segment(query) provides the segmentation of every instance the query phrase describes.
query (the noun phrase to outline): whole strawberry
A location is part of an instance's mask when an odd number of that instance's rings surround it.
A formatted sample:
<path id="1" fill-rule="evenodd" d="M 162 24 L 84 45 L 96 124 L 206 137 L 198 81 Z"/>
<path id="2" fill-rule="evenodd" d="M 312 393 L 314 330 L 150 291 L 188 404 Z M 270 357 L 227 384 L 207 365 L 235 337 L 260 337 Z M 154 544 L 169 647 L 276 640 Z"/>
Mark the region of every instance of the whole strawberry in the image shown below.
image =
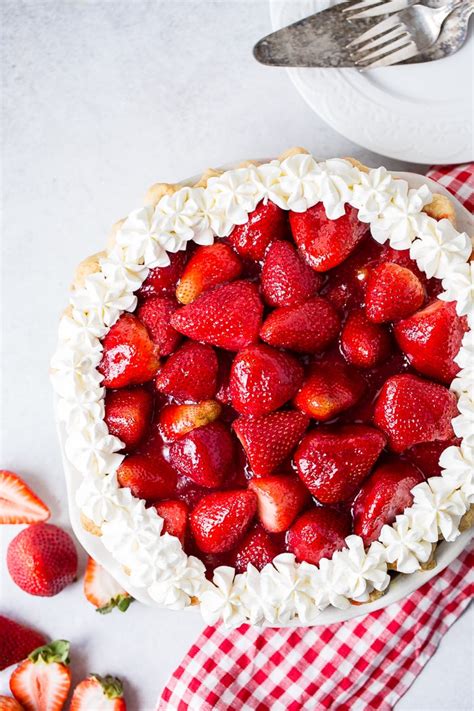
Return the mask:
<path id="1" fill-rule="evenodd" d="M 260 337 L 269 344 L 277 348 L 283 348 L 292 350 L 298 353 L 317 353 L 323 351 L 338 335 L 340 324 L 339 316 L 331 303 L 322 297 L 317 296 L 301 304 L 278 308 L 271 312 L 264 322 L 260 331 Z"/>
<path id="2" fill-rule="evenodd" d="M 102 341 L 103 349 L 102 358 L 97 368 L 104 377 L 102 384 L 108 388 L 116 388 L 143 383 L 152 379 L 160 366 L 156 347 L 150 337 L 146 327 L 132 314 L 123 314 L 120 318 L 111 328 Z"/>
<path id="3" fill-rule="evenodd" d="M 4 616 L 0 615 L 0 671 L 25 659 L 33 650 L 42 645 L 46 644 L 46 640 L 42 634 Z M 0 709 L 2 709 L 1 702 Z"/>
<path id="4" fill-rule="evenodd" d="M 262 201 L 253 212 L 249 214 L 247 222 L 234 228 L 229 237 L 230 242 L 242 258 L 250 260 L 261 261 L 264 257 L 268 246 L 276 240 L 284 239 L 288 232 L 287 213 L 269 200 L 266 204 Z"/>
<path id="5" fill-rule="evenodd" d="M 291 243 L 284 241 L 277 241 L 272 244 L 268 250 L 262 270 L 261 281 L 263 294 L 266 302 L 271 306 L 292 306 L 303 302 L 316 295 L 323 282 L 323 277 L 310 268 Z"/>
<path id="6" fill-rule="evenodd" d="M 55 596 L 77 577 L 78 558 L 76 549 L 71 536 L 55 525 L 44 523 L 39 523 L 28 527 L 19 533 L 11 542 L 7 551 L 7 564 L 9 572 L 13 580 L 21 589 L 30 594 L 38 596 Z"/>
<path id="7" fill-rule="evenodd" d="M 286 539 L 288 551 L 294 554 L 298 561 L 303 561 L 317 565 L 322 558 L 331 558 L 335 552 L 345 547 L 345 537 L 351 533 L 350 516 L 345 512 L 340 512 L 327 507 L 312 508 L 300 516 L 288 531 Z"/>

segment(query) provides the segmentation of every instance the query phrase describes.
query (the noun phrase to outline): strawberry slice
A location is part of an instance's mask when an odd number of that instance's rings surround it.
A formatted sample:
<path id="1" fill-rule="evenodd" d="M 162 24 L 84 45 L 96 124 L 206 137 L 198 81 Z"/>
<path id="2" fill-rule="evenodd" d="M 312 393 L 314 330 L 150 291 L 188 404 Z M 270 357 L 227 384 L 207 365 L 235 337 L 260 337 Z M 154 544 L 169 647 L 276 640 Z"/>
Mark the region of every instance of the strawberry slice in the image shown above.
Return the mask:
<path id="1" fill-rule="evenodd" d="M 308 266 L 301 256 L 290 242 L 279 241 L 273 243 L 268 250 L 262 270 L 261 278 L 262 292 L 266 302 L 271 306 L 293 306 L 301 303 L 316 295 L 322 285 L 323 278 Z"/>
<path id="2" fill-rule="evenodd" d="M 10 690 L 25 711 L 61 711 L 68 695 L 71 683 L 71 672 L 69 666 L 69 642 L 62 640 L 57 640 L 48 645 L 37 648 L 14 671 L 10 679 Z"/>
<path id="3" fill-rule="evenodd" d="M 155 346 L 150 338 L 146 327 L 134 316 L 130 314 L 123 314 L 120 318 L 111 328 L 102 341 L 103 349 L 102 358 L 97 368 L 104 376 L 102 384 L 108 388 L 119 388 L 135 384 L 140 384 L 150 380 L 154 377 L 159 366 L 159 360 L 157 356 Z"/>
<path id="4" fill-rule="evenodd" d="M 248 347 L 238 353 L 232 365 L 229 387 L 233 407 L 242 414 L 259 416 L 270 412 L 280 407 L 293 396 L 301 384 L 303 377 L 303 367 L 296 358 L 265 345 L 260 344 Z"/>
<path id="5" fill-rule="evenodd" d="M 0 671 L 25 659 L 33 650 L 42 645 L 46 644 L 46 638 L 40 633 L 15 621 L 4 616 L 0 615 Z M 4 709 L 3 708 L 0 702 L 0 709 Z"/>
<path id="6" fill-rule="evenodd" d="M 376 401 L 374 413 L 374 424 L 387 434 L 390 448 L 396 452 L 401 452 L 416 444 L 438 440 L 448 440 L 454 436 L 451 420 L 457 415 L 457 400 L 455 395 L 443 386 L 410 374 L 401 374 L 387 379 Z"/>
<path id="7" fill-rule="evenodd" d="M 330 508 L 321 507 L 312 509 L 302 514 L 288 531 L 287 536 L 287 548 L 289 552 L 293 553 L 299 562 L 306 562 L 317 565 L 322 558 L 331 558 L 335 552 L 345 547 L 345 538 L 351 533 L 351 524 L 349 515 L 345 512 L 339 512 Z"/>
<path id="8" fill-rule="evenodd" d="M 309 490 L 322 504 L 333 504 L 345 501 L 352 497 L 375 463 L 386 443 L 386 438 L 381 432 L 369 426 L 356 424 L 337 427 L 320 427 L 308 433 L 302 441 L 295 454 L 295 463 L 298 475 Z"/>
<path id="9" fill-rule="evenodd" d="M 363 310 L 359 310 L 349 313 L 341 333 L 341 347 L 346 359 L 350 364 L 362 368 L 371 368 L 387 360 L 392 352 L 391 339 L 389 333 L 384 326 L 372 322 L 368 320 Z"/>
<path id="10" fill-rule="evenodd" d="M 338 335 L 340 324 L 340 319 L 334 307 L 324 298 L 316 296 L 302 304 L 286 307 L 277 308 L 267 317 L 260 331 L 260 337 L 270 345 L 280 348 L 286 348 L 301 353 L 315 353 L 323 351 Z"/>
<path id="11" fill-rule="evenodd" d="M 158 374 L 155 380 L 155 386 L 158 391 L 170 396 L 179 401 L 191 401 L 198 402 L 214 398 L 217 387 L 218 362 L 214 349 L 208 345 L 191 342 L 186 342 L 174 353 L 168 359 Z"/>
<path id="12" fill-rule="evenodd" d="M 168 355 L 176 349 L 181 339 L 181 335 L 170 325 L 171 316 L 177 310 L 177 303 L 172 297 L 164 296 L 155 296 L 148 299 L 138 307 L 136 314 L 138 318 L 146 327 L 159 355 L 164 356 Z"/>
<path id="13" fill-rule="evenodd" d="M 153 398 L 148 389 L 144 387 L 126 388 L 114 391 L 107 391 L 105 399 L 105 421 L 111 434 L 119 438 L 128 449 L 132 449 L 138 445 L 145 435 L 149 427 L 153 406 Z"/>
<path id="14" fill-rule="evenodd" d="M 396 516 L 412 505 L 413 501 L 412 488 L 424 480 L 423 475 L 413 464 L 399 460 L 393 460 L 377 468 L 363 485 L 356 498 L 353 505 L 354 532 L 364 540 L 364 544 L 368 546 L 379 537 L 383 525 L 393 523 Z"/>
<path id="15" fill-rule="evenodd" d="M 70 711 L 126 711 L 126 705 L 123 696 L 123 687 L 122 682 L 118 678 L 108 675 L 104 677 L 93 674 L 82 681 L 76 686 L 71 700 Z"/>
<path id="16" fill-rule="evenodd" d="M 0 470 L 0 524 L 30 524 L 48 520 L 51 514 L 49 509 L 25 483 L 19 476 L 10 471 L 4 470 Z"/>
<path id="17" fill-rule="evenodd" d="M 361 397 L 366 387 L 365 381 L 357 371 L 338 361 L 329 359 L 314 363 L 309 374 L 293 401 L 294 405 L 301 411 L 319 421 L 328 421 L 355 404 Z"/>
<path id="18" fill-rule="evenodd" d="M 217 242 L 209 246 L 199 246 L 187 264 L 176 291 L 176 298 L 183 304 L 188 304 L 194 301 L 203 292 L 214 286 L 237 279 L 242 274 L 242 262 L 231 247 L 221 242 Z"/>
<path id="19" fill-rule="evenodd" d="M 168 295 L 173 295 L 175 291 L 177 283 L 184 269 L 188 256 L 186 251 L 169 254 L 170 264 L 165 267 L 157 267 L 149 270 L 148 275 L 140 288 L 136 293 L 140 298 L 148 298 L 153 296 Z"/>
<path id="20" fill-rule="evenodd" d="M 290 212 L 289 217 L 292 234 L 297 245 L 307 263 L 317 272 L 324 272 L 335 267 L 345 260 L 363 238 L 368 230 L 368 226 L 358 220 L 357 211 L 353 208 L 346 206 L 344 215 L 334 220 L 328 219 L 323 204 L 319 203 L 313 207 L 302 213 Z"/>
<path id="21" fill-rule="evenodd" d="M 409 269 L 390 262 L 384 262 L 369 271 L 366 290 L 366 313 L 369 320 L 375 323 L 382 323 L 396 320 L 407 317 L 419 309 L 425 300 L 425 291 L 423 285 L 414 273 Z"/>
<path id="22" fill-rule="evenodd" d="M 214 422 L 203 427 L 198 428 L 191 431 L 172 444 L 170 448 L 170 461 L 176 469 L 199 485 L 211 488 L 220 486 L 232 465 L 234 452 L 233 440 L 229 431 L 222 422 Z"/>
<path id="23" fill-rule="evenodd" d="M 202 427 L 213 422 L 219 418 L 222 408 L 220 404 L 213 400 L 206 400 L 196 404 L 191 404 L 177 405 L 171 404 L 164 406 L 159 415 L 159 422 L 163 436 L 169 441 L 175 441 L 198 427 Z"/>
<path id="24" fill-rule="evenodd" d="M 191 338 L 232 351 L 237 351 L 257 341 L 263 310 L 263 305 L 260 299 L 257 286 L 249 281 L 237 281 L 216 286 L 201 294 L 194 302 L 179 309 L 172 315 L 171 324 L 176 330 Z"/>
<path id="25" fill-rule="evenodd" d="M 400 348 L 407 356 L 412 366 L 419 372 L 448 384 L 454 379 L 460 369 L 454 360 L 460 349 L 463 336 L 467 329 L 466 317 L 459 317 L 456 312 L 454 303 L 435 300 L 422 310 L 403 320 L 394 325 L 394 334 Z"/>
<path id="26" fill-rule="evenodd" d="M 462 439 L 456 438 L 452 438 L 445 441 L 437 441 L 421 443 L 416 445 L 405 451 L 404 456 L 419 468 L 426 478 L 441 475 L 442 470 L 439 462 L 441 454 L 447 447 L 460 445 Z"/>
<path id="27" fill-rule="evenodd" d="M 233 565 L 238 573 L 245 573 L 249 564 L 253 565 L 256 569 L 260 571 L 276 557 L 281 552 L 278 545 L 260 525 L 256 524 L 247 534 L 236 550 L 233 559 Z"/>
<path id="28" fill-rule="evenodd" d="M 271 533 L 281 533 L 287 530 L 301 511 L 310 500 L 309 493 L 300 480 L 293 476 L 274 475 L 251 480 L 248 487 L 257 495 L 257 515 L 264 528 Z"/>
<path id="29" fill-rule="evenodd" d="M 174 500 L 169 500 L 155 504 L 155 508 L 159 516 L 164 519 L 163 532 L 178 538 L 183 546 L 188 522 L 188 506 L 184 501 Z"/>
<path id="30" fill-rule="evenodd" d="M 246 259 L 257 261 L 262 261 L 269 245 L 276 240 L 284 239 L 288 233 L 287 213 L 269 200 L 267 203 L 261 202 L 254 211 L 249 214 L 247 222 L 234 228 L 229 237 L 229 241 L 240 256 Z"/>
<path id="31" fill-rule="evenodd" d="M 256 498 L 253 492 L 241 490 L 221 491 L 209 494 L 201 499 L 191 514 L 190 519 L 191 530 L 196 543 L 200 550 L 206 553 L 220 553 L 228 551 L 235 547 L 244 535 L 256 512 Z"/>
<path id="32" fill-rule="evenodd" d="M 105 569 L 93 559 L 89 556 L 85 571 L 83 587 L 85 597 L 96 609 L 100 614 L 106 614 L 111 612 L 115 608 L 124 613 L 133 601 L 133 599 Z"/>
<path id="33" fill-rule="evenodd" d="M 177 477 L 176 472 L 163 456 L 156 453 L 151 456 L 136 453 L 126 457 L 117 470 L 117 475 L 120 486 L 130 489 L 133 495 L 138 498 L 148 500 L 155 500 L 170 497 L 175 490 Z"/>
<path id="34" fill-rule="evenodd" d="M 261 417 L 242 416 L 233 423 L 233 428 L 245 451 L 254 475 L 259 476 L 264 476 L 269 474 L 288 457 L 300 440 L 308 425 L 310 419 L 301 413 L 291 410 L 274 412 Z"/>

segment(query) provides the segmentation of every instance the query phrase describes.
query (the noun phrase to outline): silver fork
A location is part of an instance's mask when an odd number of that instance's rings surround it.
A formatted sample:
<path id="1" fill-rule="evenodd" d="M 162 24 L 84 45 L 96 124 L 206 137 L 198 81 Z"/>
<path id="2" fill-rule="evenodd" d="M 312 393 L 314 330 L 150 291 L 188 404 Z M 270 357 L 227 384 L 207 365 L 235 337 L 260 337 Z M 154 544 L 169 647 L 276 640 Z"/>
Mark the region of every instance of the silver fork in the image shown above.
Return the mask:
<path id="1" fill-rule="evenodd" d="M 393 65 L 415 56 L 435 43 L 439 36 L 444 21 L 453 10 L 463 4 L 465 0 L 452 0 L 449 4 L 438 8 L 433 8 L 422 5 L 416 4 L 390 16 L 375 25 L 355 39 L 348 45 L 354 56 L 355 66 L 366 69 Z"/>

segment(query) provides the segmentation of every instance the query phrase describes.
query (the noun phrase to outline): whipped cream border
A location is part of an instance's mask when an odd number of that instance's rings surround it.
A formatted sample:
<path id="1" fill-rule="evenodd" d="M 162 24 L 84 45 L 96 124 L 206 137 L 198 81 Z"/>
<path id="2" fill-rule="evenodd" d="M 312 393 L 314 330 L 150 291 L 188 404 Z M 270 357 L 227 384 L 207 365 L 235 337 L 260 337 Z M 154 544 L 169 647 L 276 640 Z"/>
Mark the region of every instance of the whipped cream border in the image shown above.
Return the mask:
<path id="1" fill-rule="evenodd" d="M 230 627 L 246 622 L 261 625 L 282 625 L 295 621 L 309 626 L 328 605 L 345 610 L 354 602 L 366 602 L 389 587 L 388 566 L 409 575 L 427 562 L 437 541 L 457 539 L 460 520 L 474 502 L 474 302 L 474 265 L 468 261 L 473 247 L 467 234 L 458 232 L 447 219 L 437 221 L 422 211 L 433 197 L 427 185 L 413 190 L 405 180 L 396 179 L 382 167 L 363 172 L 344 159 L 315 160 L 310 154 L 298 154 L 280 161 L 231 170 L 208 180 L 207 187 L 184 187 L 160 199 L 156 207 L 147 206 L 133 211 L 119 228 L 115 244 L 100 261 L 100 270 L 86 277 L 83 286 L 74 290 L 70 300 L 71 310 L 60 321 L 58 348 L 52 359 L 52 382 L 59 399 L 58 417 L 66 429 L 65 456 L 84 477 L 75 498 L 81 513 L 101 529 L 101 543 L 129 573 L 131 584 L 146 591 L 159 606 L 180 610 L 198 601 L 204 618 L 209 624 L 221 619 Z M 342 216 L 346 203 L 357 209 L 360 220 L 368 224 L 375 241 L 408 250 L 420 269 L 430 277 L 441 279 L 444 290 L 438 298 L 455 301 L 458 314 L 467 316 L 469 327 L 455 361 L 462 367 L 450 387 L 458 397 L 459 415 L 452 421 L 456 435 L 462 438 L 461 446 L 447 448 L 441 455 L 442 474 L 413 487 L 414 503 L 390 526 L 384 525 L 379 540 L 365 550 L 361 538 L 352 534 L 345 539 L 347 547 L 316 565 L 297 563 L 291 553 L 280 554 L 259 572 L 251 564 L 244 574 L 224 565 L 215 570 L 212 582 L 207 580 L 201 560 L 185 554 L 178 539 L 163 532 L 163 521 L 153 509 L 118 485 L 116 471 L 123 458 L 121 440 L 109 434 L 104 418 L 104 390 L 97 367 L 101 357 L 101 339 L 124 311 L 133 311 L 137 302 L 135 294 L 151 268 L 169 265 L 169 253 L 185 250 L 190 240 L 203 246 L 229 234 L 235 225 L 243 224 L 260 201 L 272 201 L 284 209 L 301 212 L 321 202 L 330 220 Z"/>

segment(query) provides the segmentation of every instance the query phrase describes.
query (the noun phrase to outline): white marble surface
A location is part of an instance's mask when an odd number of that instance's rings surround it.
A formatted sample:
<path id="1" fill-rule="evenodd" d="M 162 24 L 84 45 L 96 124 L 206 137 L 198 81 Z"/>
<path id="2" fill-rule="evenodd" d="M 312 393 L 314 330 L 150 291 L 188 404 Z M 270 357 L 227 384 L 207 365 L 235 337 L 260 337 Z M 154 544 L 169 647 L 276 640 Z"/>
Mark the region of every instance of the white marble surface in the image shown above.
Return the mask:
<path id="1" fill-rule="evenodd" d="M 2 315 L 1 466 L 22 473 L 52 507 L 54 522 L 67 526 L 64 486 L 52 415 L 52 399 L 48 379 L 48 360 L 54 348 L 57 318 L 65 302 L 67 285 L 78 260 L 101 248 L 108 228 L 118 218 L 139 204 L 145 188 L 156 180 L 175 180 L 233 159 L 273 155 L 293 144 L 305 145 L 320 157 L 351 154 L 369 163 L 383 162 L 392 168 L 409 167 L 374 156 L 348 142 L 314 116 L 293 89 L 284 70 L 272 70 L 257 65 L 251 57 L 251 44 L 270 29 L 266 0 L 238 1 L 156 1 L 3 0 L 0 6 L 3 62 L 3 172 Z M 1 610 L 38 627 L 51 636 L 71 639 L 75 680 L 89 671 L 114 673 L 125 678 L 130 711 L 152 711 L 157 694 L 202 627 L 199 615 L 154 611 L 134 604 L 127 613 L 100 617 L 83 598 L 79 581 L 54 599 L 31 598 L 12 585 L 2 561 L 0 568 Z M 460 620 L 444 638 L 436 655 L 397 707 L 399 711 L 468 711 L 474 704 L 471 684 L 473 613 Z M 0 560 L 17 529 L 2 527 Z M 0 691 L 6 689 L 6 673 L 0 675 Z"/>

